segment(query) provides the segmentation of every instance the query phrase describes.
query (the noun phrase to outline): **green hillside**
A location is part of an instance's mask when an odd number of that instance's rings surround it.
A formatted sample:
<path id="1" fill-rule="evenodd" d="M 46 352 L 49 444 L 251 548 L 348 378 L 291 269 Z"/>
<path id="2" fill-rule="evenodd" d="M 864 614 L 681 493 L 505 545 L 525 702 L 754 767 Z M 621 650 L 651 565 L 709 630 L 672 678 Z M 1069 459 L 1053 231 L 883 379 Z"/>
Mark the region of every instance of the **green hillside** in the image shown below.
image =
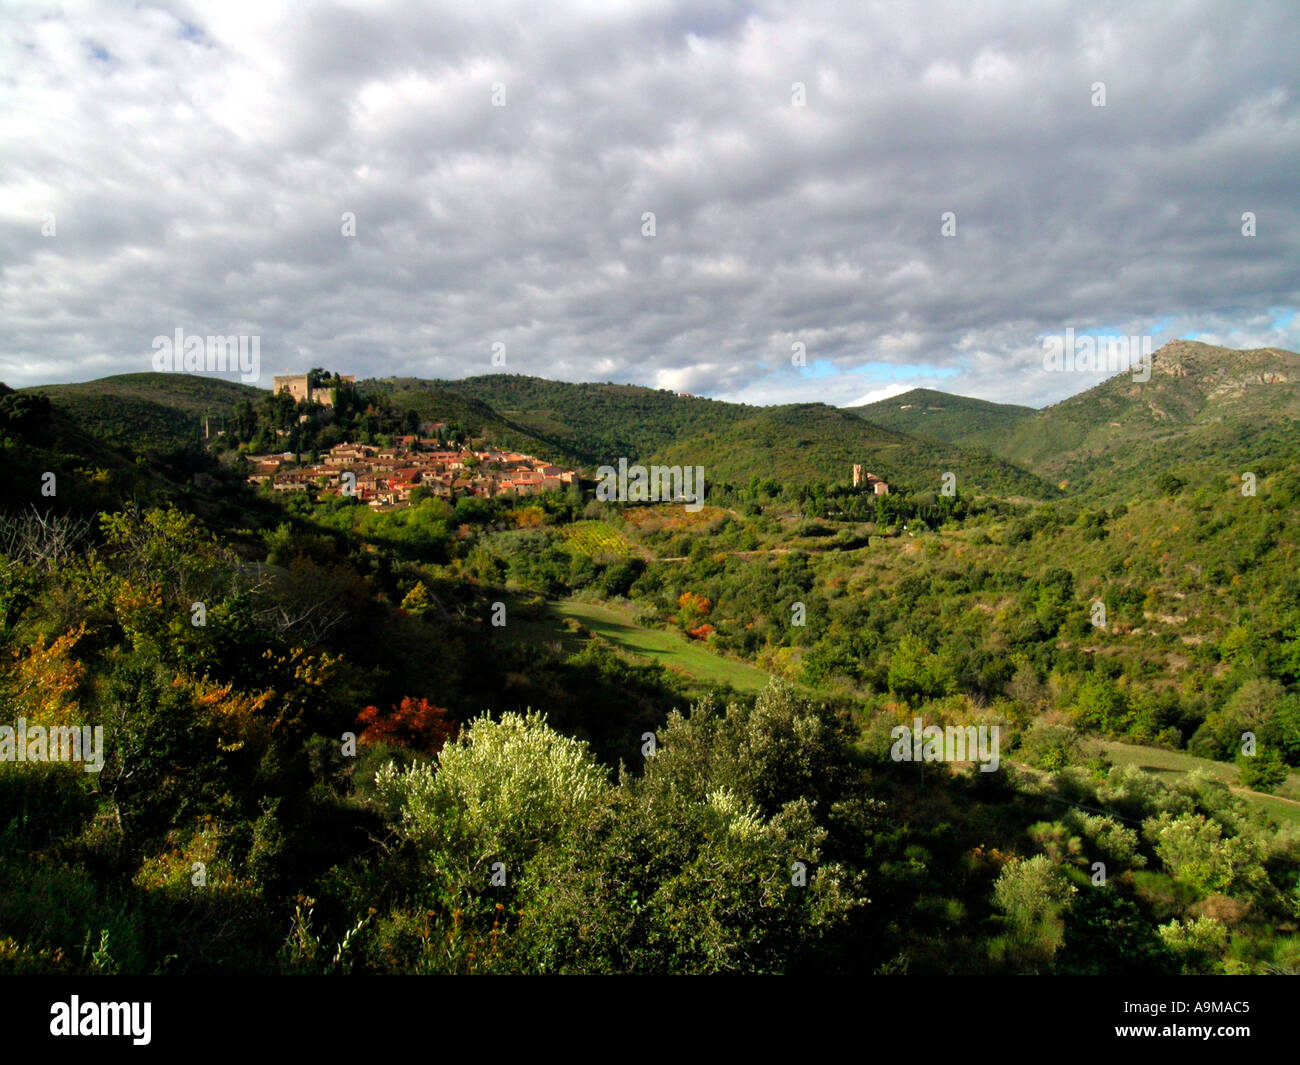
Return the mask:
<path id="1" fill-rule="evenodd" d="M 643 460 L 677 440 L 734 425 L 760 409 L 706 398 L 680 396 L 670 391 L 638 386 L 595 383 L 574 384 L 518 375 L 499 374 L 474 377 L 456 381 L 435 381 L 428 384 L 488 403 L 502 417 L 564 447 L 587 463 L 601 465 L 625 456 L 631 461 Z"/>
<path id="2" fill-rule="evenodd" d="M 266 390 L 231 381 L 191 374 L 147 372 L 111 376 L 88 382 L 39 386 L 21 391 L 47 394 L 53 404 L 89 433 L 130 450 L 153 449 L 168 450 L 202 438 L 204 415 L 210 415 L 215 422 L 230 413 L 241 400 L 257 401 L 266 395 Z"/>
<path id="3" fill-rule="evenodd" d="M 1038 478 L 991 454 L 939 441 L 915 437 L 880 427 L 844 410 L 820 404 L 799 404 L 761 409 L 734 424 L 676 442 L 656 454 L 655 461 L 671 465 L 681 464 L 704 465 L 707 479 L 737 485 L 748 484 L 752 478 L 774 478 L 784 483 L 805 484 L 821 481 L 850 481 L 853 464 L 863 464 L 866 471 L 916 490 L 938 490 L 943 472 L 954 472 L 960 490 L 1039 498 L 1054 495 L 1054 490 Z"/>
<path id="4" fill-rule="evenodd" d="M 1135 381 L 1131 372 L 1122 373 L 1088 390 L 1027 417 L 1011 429 L 986 432 L 973 438 L 1005 458 L 1033 470 L 1051 482 L 1065 482 L 1071 490 L 1089 489 L 1106 492 L 1138 482 L 1151 483 L 1160 473 L 1207 460 L 1228 471 L 1254 470 L 1255 464 L 1295 455 L 1296 428 L 1300 421 L 1300 355 L 1278 349 L 1239 351 L 1188 341 L 1173 341 L 1153 354 L 1150 381 Z"/>
<path id="5" fill-rule="evenodd" d="M 276 397 L 237 407 L 212 449 L 121 447 L 95 436 L 111 395 L 161 406 L 160 440 L 193 421 L 204 383 L 104 381 L 56 404 L 40 391 L 0 390 L 0 458 L 19 489 L 0 513 L 0 694 L 15 720 L 103 727 L 103 771 L 0 761 L 0 973 L 778 972 L 1040 974 L 1298 973 L 1296 773 L 1300 768 L 1300 464 L 1289 406 L 1276 413 L 1260 397 L 1288 395 L 1286 352 L 1267 356 L 1258 386 L 1240 378 L 1238 353 L 1192 353 L 1133 396 L 1113 381 L 1057 413 L 1025 416 L 1060 447 L 1074 425 L 1096 468 L 1122 475 L 1056 489 L 988 451 L 874 424 L 859 413 L 814 403 L 753 409 L 636 389 L 503 379 L 494 407 L 464 386 L 405 379 L 340 390 L 330 411 Z M 509 495 L 372 509 L 357 499 L 249 489 L 235 448 L 411 432 L 421 416 L 539 452 L 703 465 L 720 499 L 696 512 L 674 504 L 626 506 L 566 490 L 523 505 Z M 894 733 L 920 720 L 947 729 L 991 727 L 1000 767 L 899 761 Z M 880 500 L 815 484 L 848 480 L 857 463 L 907 489 Z M 933 502 L 939 474 L 951 470 L 964 498 Z M 1044 467 L 1056 457 L 1016 427 L 1011 435 Z M 1253 497 L 1234 482 L 1242 455 L 1260 475 Z M 493 885 L 483 864 L 499 854 L 512 874 Z M 793 854 L 813 876 L 785 888 Z M 214 890 L 195 892 L 196 862 Z"/>
<path id="6" fill-rule="evenodd" d="M 246 525 L 255 513 L 265 513 L 266 505 L 245 491 L 238 473 L 203 450 L 194 435 L 169 437 L 166 431 L 148 439 L 141 429 L 133 439 L 102 433 L 109 399 L 98 398 L 91 385 L 108 384 L 102 395 L 113 397 L 116 378 L 80 386 L 59 386 L 15 391 L 0 383 L 0 459 L 6 471 L 6 498 L 0 506 L 0 522 L 32 510 L 90 518 L 100 511 L 117 510 L 128 500 L 144 505 L 175 504 L 218 526 L 228 528 Z M 184 413 L 160 401 L 157 426 L 181 426 Z M 183 387 L 170 398 L 188 401 Z M 162 377 L 166 375 L 131 375 L 135 377 Z"/>
<path id="7" fill-rule="evenodd" d="M 969 442 L 978 437 L 983 440 L 1005 433 L 1035 413 L 1033 408 L 1019 405 L 1003 404 L 921 388 L 883 400 L 846 409 L 879 426 L 899 432 L 925 436 L 954 443 Z"/>
<path id="8" fill-rule="evenodd" d="M 490 404 L 464 391 L 449 387 L 455 383 L 412 378 L 383 378 L 358 381 L 358 388 L 365 393 L 380 393 L 398 407 L 417 411 L 422 419 L 462 425 L 474 435 L 483 437 L 500 446 L 524 451 L 553 461 L 572 464 L 586 461 L 567 439 L 501 413 Z"/>
<path id="9" fill-rule="evenodd" d="M 1276 463 L 1300 456 L 1300 355 L 1276 349 L 1235 351 L 1190 341 L 1173 341 L 1155 354 L 1149 382 L 1124 373 L 1042 411 L 919 389 L 862 407 L 838 409 L 812 403 L 762 409 L 630 385 L 555 382 L 516 374 L 494 374 L 454 381 L 390 378 L 359 382 L 362 393 L 380 393 L 396 407 L 414 410 L 423 418 L 457 424 L 494 443 L 590 470 L 619 458 L 706 465 L 713 480 L 742 485 L 756 476 L 796 483 L 849 479 L 852 464 L 920 491 L 937 485 L 942 472 L 955 472 L 960 487 L 999 495 L 1045 498 L 1059 489 L 1116 494 L 1149 489 L 1166 473 L 1186 479 L 1218 471 L 1267 473 Z M 130 453 L 174 451 L 200 441 L 204 416 L 223 421 L 244 400 L 260 401 L 266 391 L 234 382 L 186 374 L 139 373 L 22 391 L 44 393 L 71 426 Z"/>

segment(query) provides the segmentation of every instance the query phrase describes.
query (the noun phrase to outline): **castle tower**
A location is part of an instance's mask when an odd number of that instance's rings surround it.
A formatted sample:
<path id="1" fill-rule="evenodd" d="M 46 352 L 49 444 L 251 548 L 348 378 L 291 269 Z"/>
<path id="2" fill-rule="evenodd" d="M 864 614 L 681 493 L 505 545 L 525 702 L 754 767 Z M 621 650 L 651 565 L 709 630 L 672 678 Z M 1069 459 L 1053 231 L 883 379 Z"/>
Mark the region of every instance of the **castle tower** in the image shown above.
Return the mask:
<path id="1" fill-rule="evenodd" d="M 859 487 L 862 480 L 862 475 L 863 467 L 859 464 L 855 464 L 852 469 L 853 481 L 853 487 Z"/>

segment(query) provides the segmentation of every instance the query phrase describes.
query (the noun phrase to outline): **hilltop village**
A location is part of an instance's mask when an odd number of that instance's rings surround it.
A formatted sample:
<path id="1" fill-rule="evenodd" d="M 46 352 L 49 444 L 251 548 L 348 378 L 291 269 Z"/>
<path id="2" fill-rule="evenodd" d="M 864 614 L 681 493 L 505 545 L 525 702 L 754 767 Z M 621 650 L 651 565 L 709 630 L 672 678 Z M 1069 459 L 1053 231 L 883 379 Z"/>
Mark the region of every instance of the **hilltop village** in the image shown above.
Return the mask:
<path id="1" fill-rule="evenodd" d="M 436 436 L 407 435 L 396 438 L 393 447 L 340 443 L 329 450 L 318 464 L 297 464 L 293 453 L 247 457 L 253 469 L 248 481 L 258 485 L 268 482 L 276 492 L 315 492 L 319 494 L 352 495 L 375 510 L 402 507 L 426 494 L 452 501 L 467 495 L 491 498 L 502 496 L 524 497 L 561 488 L 574 482 L 578 474 L 523 453 L 448 447 Z M 442 425 L 421 426 L 436 432 Z"/>
<path id="2" fill-rule="evenodd" d="M 247 480 L 256 485 L 269 484 L 274 491 L 353 496 L 374 509 L 400 508 L 429 495 L 451 501 L 466 496 L 497 497 L 504 496 L 525 497 L 562 488 L 577 481 L 577 473 L 527 454 L 490 448 L 479 450 L 445 439 L 446 422 L 424 422 L 416 433 L 393 437 L 391 446 L 343 442 L 319 454 L 320 462 L 302 464 L 294 452 L 246 456 L 252 470 Z M 274 393 L 287 393 L 296 401 L 334 407 L 334 391 L 328 387 L 319 387 L 305 375 L 276 376 Z M 353 384 L 353 377 L 342 377 L 337 382 L 347 388 Z"/>

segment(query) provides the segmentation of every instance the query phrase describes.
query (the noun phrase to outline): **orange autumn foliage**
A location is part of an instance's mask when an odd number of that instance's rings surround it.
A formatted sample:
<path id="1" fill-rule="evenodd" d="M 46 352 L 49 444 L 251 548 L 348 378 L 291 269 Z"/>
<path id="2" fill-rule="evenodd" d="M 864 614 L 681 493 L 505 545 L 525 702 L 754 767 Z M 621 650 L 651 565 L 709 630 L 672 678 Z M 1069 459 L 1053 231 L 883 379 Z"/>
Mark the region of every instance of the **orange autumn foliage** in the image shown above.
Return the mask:
<path id="1" fill-rule="evenodd" d="M 384 713 L 374 706 L 366 706 L 358 716 L 358 724 L 363 729 L 358 738 L 360 743 L 367 744 L 385 743 L 402 746 L 435 755 L 455 733 L 455 722 L 449 720 L 446 710 L 429 703 L 425 698 L 415 699 L 408 696 L 389 712 Z"/>
<path id="2" fill-rule="evenodd" d="M 713 608 L 711 600 L 707 597 L 687 591 L 682 593 L 678 599 L 678 605 L 684 611 L 692 612 L 700 617 L 704 617 L 710 614 Z"/>
<path id="3" fill-rule="evenodd" d="M 187 688 L 191 691 L 195 707 L 219 732 L 218 746 L 229 753 L 249 746 L 260 753 L 269 742 L 274 728 L 273 716 L 275 693 L 269 689 L 251 694 L 236 691 L 232 684 L 211 682 L 206 678 L 195 680 L 177 676 L 172 683 L 176 688 Z"/>

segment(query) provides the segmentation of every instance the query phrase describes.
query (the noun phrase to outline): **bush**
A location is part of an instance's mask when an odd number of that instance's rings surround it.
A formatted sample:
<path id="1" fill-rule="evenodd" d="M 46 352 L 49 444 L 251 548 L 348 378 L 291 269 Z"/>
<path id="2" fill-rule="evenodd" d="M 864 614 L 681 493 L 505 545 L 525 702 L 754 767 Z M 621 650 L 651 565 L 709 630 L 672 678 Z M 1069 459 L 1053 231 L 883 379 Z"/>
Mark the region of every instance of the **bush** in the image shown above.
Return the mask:
<path id="1" fill-rule="evenodd" d="M 1055 914 L 1058 910 L 1077 890 L 1052 863 L 1045 854 L 1028 859 L 1013 861 L 1004 866 L 994 886 L 994 903 L 1006 916 L 1008 921 L 1021 931 L 1029 931 Z"/>
<path id="2" fill-rule="evenodd" d="M 497 722 L 485 715 L 472 722 L 460 737 L 444 746 L 436 770 L 430 764 L 416 764 L 403 773 L 390 766 L 377 775 L 379 797 L 391 816 L 400 815 L 402 831 L 423 850 L 433 872 L 453 873 L 453 884 L 489 886 L 479 868 L 489 856 L 520 868 L 543 843 L 589 820 L 609 785 L 605 770 L 596 762 L 586 744 L 553 731 L 539 713 L 507 714 Z"/>
<path id="3" fill-rule="evenodd" d="M 1259 845 L 1253 838 L 1242 835 L 1223 838 L 1223 827 L 1219 822 L 1198 814 L 1174 817 L 1166 813 L 1143 824 L 1144 834 L 1154 845 L 1157 856 L 1174 879 L 1186 883 L 1202 895 L 1213 893 L 1233 894 L 1248 890 L 1258 885 L 1265 877 Z"/>
<path id="4" fill-rule="evenodd" d="M 1271 792 L 1287 780 L 1289 769 L 1276 748 L 1270 748 L 1252 756 L 1240 755 L 1236 759 L 1241 785 L 1258 791 Z"/>
<path id="5" fill-rule="evenodd" d="M 1078 731 L 1070 725 L 1039 717 L 1021 737 L 1020 751 L 1025 761 L 1044 771 L 1055 772 L 1068 766 L 1079 764 L 1083 756 Z"/>
<path id="6" fill-rule="evenodd" d="M 1203 916 L 1193 920 L 1173 921 L 1159 927 L 1158 932 L 1165 946 L 1180 959 L 1184 973 L 1203 973 L 1212 971 L 1214 961 L 1221 957 L 1227 946 L 1228 938 L 1226 928 L 1214 918 Z"/>

